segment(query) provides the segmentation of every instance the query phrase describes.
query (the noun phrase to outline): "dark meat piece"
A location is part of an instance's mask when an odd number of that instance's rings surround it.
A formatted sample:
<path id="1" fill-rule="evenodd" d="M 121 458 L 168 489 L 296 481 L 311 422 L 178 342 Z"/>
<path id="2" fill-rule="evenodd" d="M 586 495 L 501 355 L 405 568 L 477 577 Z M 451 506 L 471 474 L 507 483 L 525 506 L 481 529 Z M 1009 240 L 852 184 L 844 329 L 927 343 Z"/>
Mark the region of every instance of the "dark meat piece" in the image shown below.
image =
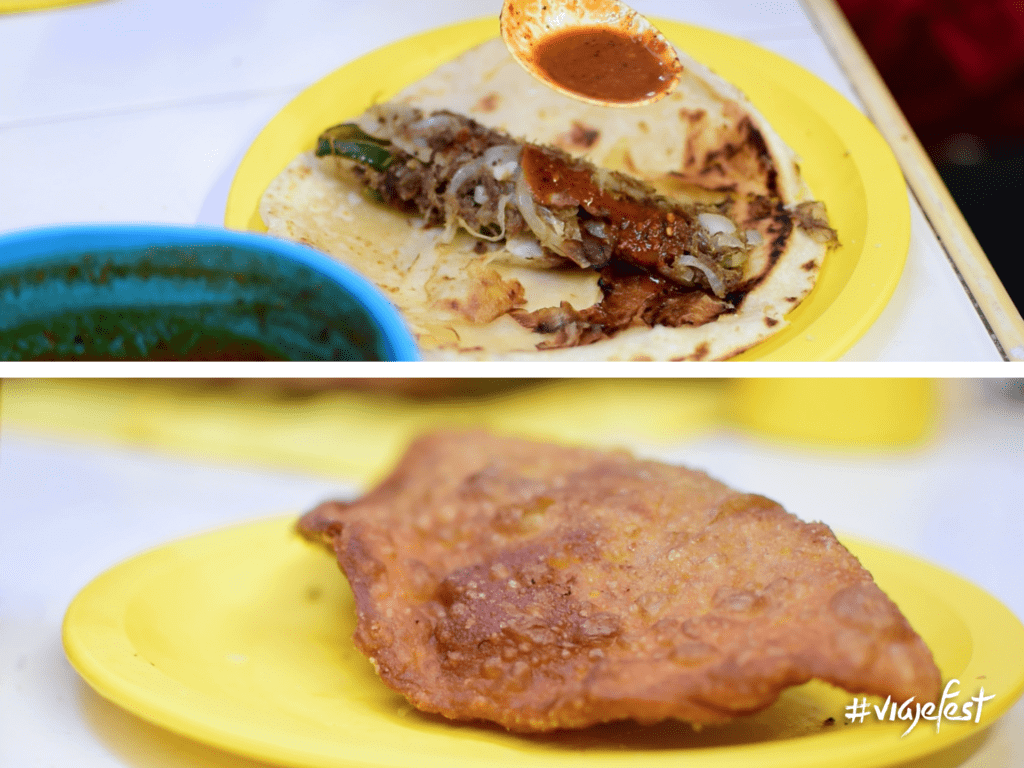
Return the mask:
<path id="1" fill-rule="evenodd" d="M 522 732 L 575 728 L 629 717 L 645 724 L 673 717 L 698 723 L 718 722 L 769 706 L 784 687 L 820 678 L 853 691 L 934 702 L 940 688 L 940 675 L 926 646 L 894 605 L 825 525 L 803 523 L 764 497 L 736 492 L 702 473 L 611 452 L 567 448 L 475 433 L 440 433 L 417 440 L 390 477 L 361 500 L 325 503 L 300 519 L 301 532 L 332 547 L 353 589 L 358 615 L 355 643 L 369 656 L 382 679 L 422 710 L 461 720 L 487 719 Z"/>
<path id="2" fill-rule="evenodd" d="M 542 344 L 538 348 L 559 348 L 585 345 L 613 336 L 620 331 L 633 326 L 651 327 L 658 325 L 677 327 L 684 325 L 700 326 L 734 309 L 733 305 L 706 292 L 694 289 L 685 289 L 670 281 L 646 272 L 610 266 L 602 270 L 599 283 L 604 297 L 599 303 L 578 311 L 565 301 L 557 308 L 545 308 L 531 312 L 519 309 L 510 313 L 522 326 L 538 332 L 555 335 Z"/>

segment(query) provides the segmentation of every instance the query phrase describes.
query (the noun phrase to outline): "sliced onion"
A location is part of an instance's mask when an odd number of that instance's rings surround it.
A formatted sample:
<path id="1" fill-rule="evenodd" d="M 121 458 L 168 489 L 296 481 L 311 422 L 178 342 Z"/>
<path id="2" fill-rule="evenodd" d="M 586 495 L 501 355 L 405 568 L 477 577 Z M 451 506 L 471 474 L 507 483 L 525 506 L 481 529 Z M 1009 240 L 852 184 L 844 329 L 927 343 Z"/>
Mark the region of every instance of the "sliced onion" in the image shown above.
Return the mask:
<path id="1" fill-rule="evenodd" d="M 553 211 L 544 206 L 537 206 L 538 213 L 553 230 L 559 241 L 566 239 L 567 235 L 566 229 L 568 222 L 565 220 L 556 216 Z M 569 237 L 569 239 L 579 239 L 578 234 L 578 226 L 577 232 L 575 237 Z"/>
<path id="2" fill-rule="evenodd" d="M 446 220 L 445 229 L 438 239 L 440 243 L 451 243 L 460 225 L 470 231 L 466 224 L 462 221 L 461 217 L 451 217 Z"/>
<path id="3" fill-rule="evenodd" d="M 474 232 L 458 215 L 459 206 L 458 201 L 458 194 L 461 187 L 474 178 L 482 171 L 484 164 L 482 159 L 478 159 L 459 168 L 452 177 L 443 194 L 446 227 L 442 239 L 446 243 L 451 241 L 459 225 L 463 226 L 468 232 Z"/>
<path id="4" fill-rule="evenodd" d="M 478 239 L 485 240 L 491 242 L 497 242 L 505 238 L 506 226 L 506 210 L 510 197 L 506 195 L 500 197 L 497 208 L 499 228 L 499 232 L 493 235 L 488 235 L 473 229 L 462 217 L 457 217 L 455 220 L 457 224 L 462 226 L 469 234 Z"/>
<path id="5" fill-rule="evenodd" d="M 542 246 L 562 255 L 565 255 L 564 251 L 557 233 L 553 227 L 542 219 L 534 200 L 524 174 L 520 171 L 517 175 L 515 186 L 515 202 L 527 225 L 537 238 Z"/>
<path id="6" fill-rule="evenodd" d="M 416 119 L 418 112 L 412 108 L 399 108 L 393 105 L 375 105 L 366 111 L 357 121 L 358 126 L 367 134 L 382 140 L 389 141 L 394 140 L 399 124 L 404 124 Z"/>
<path id="7" fill-rule="evenodd" d="M 676 257 L 670 268 L 672 273 L 670 276 L 682 282 L 683 267 L 691 267 L 700 270 L 706 277 L 711 288 L 715 295 L 722 299 L 725 295 L 725 286 L 723 282 L 712 268 L 702 262 L 691 254 L 683 254 Z"/>
<path id="8" fill-rule="evenodd" d="M 736 225 L 732 220 L 725 216 L 719 214 L 703 212 L 698 215 L 698 220 L 701 226 L 712 236 L 719 234 L 731 234 L 736 232 Z"/>
<path id="9" fill-rule="evenodd" d="M 513 177 L 520 165 L 516 159 L 511 161 L 496 164 L 492 164 L 492 174 L 497 181 L 502 182 L 507 181 Z"/>
<path id="10" fill-rule="evenodd" d="M 382 140 L 389 141 L 399 148 L 423 162 L 429 162 L 433 151 L 426 145 L 423 137 L 415 134 L 412 129 L 416 125 L 422 125 L 432 118 L 421 119 L 422 115 L 421 111 L 415 108 L 388 104 L 382 104 L 371 107 L 356 121 L 360 128 L 368 134 Z M 450 120 L 451 116 L 440 116 Z"/>
<path id="11" fill-rule="evenodd" d="M 721 262 L 722 266 L 728 268 L 736 268 L 742 266 L 748 259 L 748 254 L 743 251 L 735 251 L 722 258 Z"/>
<path id="12" fill-rule="evenodd" d="M 500 233 L 495 239 L 505 238 L 507 226 L 507 219 L 506 210 L 511 200 L 511 195 L 502 195 L 499 199 L 496 212 L 500 229 Z"/>
<path id="13" fill-rule="evenodd" d="M 497 144 L 488 148 L 484 153 L 483 157 L 488 163 L 493 164 L 517 161 L 521 153 L 522 149 L 518 144 L 511 143 L 509 144 Z"/>
<path id="14" fill-rule="evenodd" d="M 408 130 L 411 135 L 433 134 L 439 129 L 449 129 L 457 132 L 462 127 L 462 121 L 454 115 L 439 113 L 435 113 L 410 124 Z"/>
<path id="15" fill-rule="evenodd" d="M 539 242 L 535 238 L 521 234 L 508 239 L 506 242 L 506 250 L 513 255 L 524 260 L 529 261 L 540 259 L 545 257 L 545 253 Z"/>
<path id="16" fill-rule="evenodd" d="M 443 194 L 447 204 L 454 203 L 457 205 L 457 197 L 461 188 L 470 180 L 477 177 L 483 169 L 484 165 L 483 159 L 477 159 L 460 167 L 453 175 Z"/>
<path id="17" fill-rule="evenodd" d="M 506 181 L 512 178 L 519 167 L 519 158 L 522 150 L 519 145 L 511 144 L 507 145 L 499 145 L 488 148 L 483 155 L 484 162 L 490 166 L 493 177 L 498 181 Z"/>
<path id="18" fill-rule="evenodd" d="M 734 234 L 730 233 L 716 233 L 711 239 L 716 250 L 726 248 L 737 248 L 741 249 L 745 247 L 745 243 Z"/>

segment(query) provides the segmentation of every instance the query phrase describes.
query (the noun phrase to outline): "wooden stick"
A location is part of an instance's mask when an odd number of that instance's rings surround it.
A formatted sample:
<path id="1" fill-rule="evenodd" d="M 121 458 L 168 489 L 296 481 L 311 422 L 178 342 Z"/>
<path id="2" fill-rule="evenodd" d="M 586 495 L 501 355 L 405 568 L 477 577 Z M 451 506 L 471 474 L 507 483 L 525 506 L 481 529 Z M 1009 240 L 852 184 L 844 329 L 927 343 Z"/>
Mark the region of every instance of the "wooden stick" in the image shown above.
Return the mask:
<path id="1" fill-rule="evenodd" d="M 800 0 L 806 12 L 844 71 L 874 124 L 892 148 L 910 188 L 1004 360 L 1024 360 L 1024 321 L 923 147 L 835 0 Z"/>

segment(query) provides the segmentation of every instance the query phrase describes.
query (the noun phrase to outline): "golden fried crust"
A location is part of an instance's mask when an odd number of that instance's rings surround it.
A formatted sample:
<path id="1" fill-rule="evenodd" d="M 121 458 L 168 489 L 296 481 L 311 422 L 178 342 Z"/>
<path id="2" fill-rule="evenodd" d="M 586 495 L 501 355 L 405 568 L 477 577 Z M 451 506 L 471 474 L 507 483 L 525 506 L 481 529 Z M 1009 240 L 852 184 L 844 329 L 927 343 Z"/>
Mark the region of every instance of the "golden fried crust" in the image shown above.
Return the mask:
<path id="1" fill-rule="evenodd" d="M 611 452 L 561 447 L 477 433 L 438 433 L 416 440 L 391 476 L 361 500 L 324 503 L 300 519 L 299 530 L 333 548 L 353 590 L 359 617 L 354 642 L 370 657 L 382 679 L 422 710 L 461 720 L 486 719 L 522 732 L 581 727 L 624 718 L 650 724 L 670 717 L 698 723 L 718 722 L 770 706 L 783 688 L 818 678 L 855 692 L 936 701 L 941 677 L 925 644 L 869 575 L 823 524 L 805 524 L 765 497 L 740 493 L 699 472 Z"/>

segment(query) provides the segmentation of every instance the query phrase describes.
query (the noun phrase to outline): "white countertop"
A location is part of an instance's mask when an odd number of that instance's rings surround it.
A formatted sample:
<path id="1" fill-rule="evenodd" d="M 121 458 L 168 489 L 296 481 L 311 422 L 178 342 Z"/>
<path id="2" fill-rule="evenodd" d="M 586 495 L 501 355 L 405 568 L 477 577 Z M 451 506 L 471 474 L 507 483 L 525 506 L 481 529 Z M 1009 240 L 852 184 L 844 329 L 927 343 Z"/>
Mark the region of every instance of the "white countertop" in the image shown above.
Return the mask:
<path id="1" fill-rule="evenodd" d="M 193 0 L 106 0 L 56 10 L 0 15 L 0 232 L 61 223 L 122 221 L 222 225 L 227 192 L 242 155 L 265 124 L 300 91 L 343 64 L 386 43 L 452 22 L 498 14 L 499 0 L 223 0 L 214 4 Z M 907 266 L 893 298 L 873 327 L 844 357 L 849 361 L 958 362 L 1001 360 L 998 351 L 917 203 L 911 198 L 912 230 Z M 677 19 L 745 38 L 801 64 L 857 104 L 850 84 L 796 0 L 699 2 L 692 0 L 638 0 L 632 5 L 649 16 Z"/>
<path id="2" fill-rule="evenodd" d="M 173 539 L 235 523 L 306 510 L 322 499 L 354 494 L 353 483 L 338 479 L 63 438 L 7 427 L 0 438 L 0 767 L 74 765 L 78 768 L 185 768 L 197 765 L 236 768 L 256 765 L 154 727 L 96 695 L 69 666 L 61 646 L 61 620 L 72 597 L 98 574 L 130 556 Z M 881 451 L 826 449 L 802 443 L 783 444 L 723 428 L 694 435 L 655 449 L 633 446 L 644 453 L 705 469 L 738 488 L 764 493 L 807 521 L 820 519 L 839 531 L 908 551 L 965 577 L 995 595 L 1018 616 L 1024 616 L 1024 509 L 1024 399 L 1010 399 L 1004 385 L 994 381 L 950 384 L 954 403 L 938 432 L 920 447 Z M 979 750 L 965 760 L 915 763 L 915 768 L 962 766 L 1024 766 L 1024 699 L 988 729 Z"/>

